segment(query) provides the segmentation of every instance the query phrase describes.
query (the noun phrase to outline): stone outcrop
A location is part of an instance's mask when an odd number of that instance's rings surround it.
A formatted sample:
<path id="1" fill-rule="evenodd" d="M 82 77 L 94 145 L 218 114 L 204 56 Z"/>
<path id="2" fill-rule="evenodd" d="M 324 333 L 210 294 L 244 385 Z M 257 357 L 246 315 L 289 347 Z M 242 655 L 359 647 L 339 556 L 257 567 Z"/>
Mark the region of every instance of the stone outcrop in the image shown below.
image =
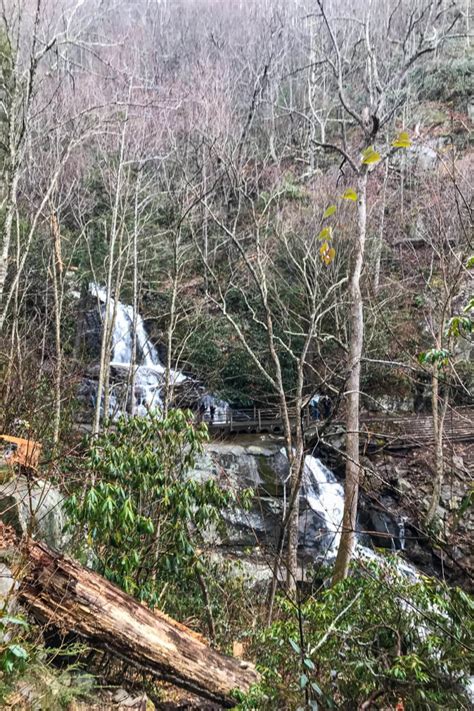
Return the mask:
<path id="1" fill-rule="evenodd" d="M 0 485 L 0 518 L 6 524 L 12 527 L 19 536 L 29 533 L 43 541 L 56 550 L 61 550 L 66 542 L 64 528 L 66 521 L 63 506 L 63 495 L 48 482 L 41 480 L 30 480 L 21 475 L 17 475 Z"/>
<path id="2" fill-rule="evenodd" d="M 364 470 L 361 518 L 364 528 L 378 532 L 374 539 L 380 547 L 401 547 L 399 542 L 400 524 L 404 530 L 404 547 L 406 555 L 416 566 L 428 573 L 447 577 L 451 582 L 472 588 L 474 569 L 474 513 L 471 506 L 465 506 L 472 490 L 474 451 L 474 443 L 456 443 L 449 447 L 445 447 L 445 475 L 436 519 L 432 530 L 425 532 L 423 520 L 431 494 L 435 468 L 433 453 L 429 447 L 411 450 L 396 455 L 383 452 L 364 459 Z M 392 537 L 386 535 L 387 531 L 392 533 Z"/>

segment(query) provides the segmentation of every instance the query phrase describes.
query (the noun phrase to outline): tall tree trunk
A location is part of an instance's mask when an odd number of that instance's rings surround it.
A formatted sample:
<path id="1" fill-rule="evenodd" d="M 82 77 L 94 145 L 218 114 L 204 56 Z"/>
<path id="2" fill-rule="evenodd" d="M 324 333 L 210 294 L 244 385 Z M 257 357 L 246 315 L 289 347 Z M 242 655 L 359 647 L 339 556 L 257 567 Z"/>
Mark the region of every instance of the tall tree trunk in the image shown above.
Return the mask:
<path id="1" fill-rule="evenodd" d="M 132 336 L 132 348 L 130 374 L 130 410 L 132 417 L 135 413 L 135 390 L 137 359 L 137 334 L 138 312 L 138 198 L 141 181 L 141 173 L 139 173 L 137 179 L 135 187 L 134 204 L 134 217 L 133 240 L 132 248 L 133 252 L 132 258 L 133 260 L 133 313 Z"/>
<path id="2" fill-rule="evenodd" d="M 110 334 L 113 327 L 110 326 L 111 316 L 111 289 L 115 242 L 114 238 L 112 235 L 109 253 L 109 262 L 106 297 L 102 326 L 100 358 L 96 405 L 92 430 L 92 435 L 97 435 L 100 430 L 100 424 L 102 404 L 102 398 L 106 382 L 106 368 L 109 369 L 109 362 L 110 358 L 107 357 L 107 350 L 110 349 Z M 103 413 L 105 418 L 106 414 L 105 405 Z"/>
<path id="3" fill-rule="evenodd" d="M 107 288 L 105 309 L 102 332 L 99 376 L 97 392 L 97 399 L 92 431 L 93 436 L 100 432 L 100 418 L 102 395 L 104 399 L 103 414 L 106 419 L 109 413 L 109 378 L 112 338 L 118 297 L 118 293 L 115 294 L 113 313 L 110 313 L 112 283 L 115 263 L 115 249 L 119 231 L 118 224 L 118 219 L 122 187 L 125 147 L 128 123 L 128 116 L 131 94 L 131 85 L 130 83 L 127 108 L 122 127 L 120 142 L 119 159 L 111 223 L 109 253 L 109 260 L 107 278 Z"/>
<path id="4" fill-rule="evenodd" d="M 11 178 L 8 193 L 8 205 L 4 221 L 2 240 L 2 246 L 0 258 L 0 304 L 3 304 L 3 297 L 8 269 L 8 261 L 13 223 L 13 220 L 16 210 L 18 183 L 19 178 L 18 171 L 14 168 L 14 174 Z M 0 331 L 3 326 L 3 319 L 0 327 Z"/>
<path id="5" fill-rule="evenodd" d="M 287 587 L 288 591 L 293 591 L 296 589 L 298 565 L 297 557 L 298 549 L 299 527 L 299 504 L 301 484 L 301 477 L 304 457 L 303 448 L 303 443 L 299 440 L 296 445 L 296 450 L 293 455 L 290 470 L 290 489 L 291 493 L 290 498 L 290 508 L 288 514 L 288 543 L 287 566 Z"/>
<path id="6" fill-rule="evenodd" d="M 163 416 L 167 416 L 171 400 L 173 385 L 171 374 L 172 368 L 173 338 L 176 325 L 176 314 L 180 272 L 180 259 L 179 255 L 180 249 L 180 227 L 178 226 L 175 231 L 173 242 L 173 270 L 172 289 L 170 305 L 169 322 L 166 335 L 167 345 L 165 376 L 163 392 Z"/>
<path id="7" fill-rule="evenodd" d="M 341 538 L 335 564 L 333 584 L 347 577 L 350 562 L 356 543 L 356 525 L 359 482 L 359 420 L 361 359 L 364 333 L 363 302 L 360 284 L 365 249 L 367 212 L 367 171 L 364 165 L 358 179 L 358 232 L 353 269 L 350 286 L 351 300 L 351 327 L 349 361 L 348 398 L 347 396 L 345 495 Z"/>

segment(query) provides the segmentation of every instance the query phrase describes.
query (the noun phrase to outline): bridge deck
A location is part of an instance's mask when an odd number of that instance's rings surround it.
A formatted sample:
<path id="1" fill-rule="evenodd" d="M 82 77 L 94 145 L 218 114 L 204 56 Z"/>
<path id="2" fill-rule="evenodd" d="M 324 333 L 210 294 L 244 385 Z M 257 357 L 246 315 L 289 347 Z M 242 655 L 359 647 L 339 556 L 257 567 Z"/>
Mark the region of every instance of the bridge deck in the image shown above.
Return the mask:
<path id="1" fill-rule="evenodd" d="M 367 446 L 372 447 L 380 446 L 396 449 L 421 447 L 433 441 L 433 415 L 422 415 L 418 414 L 401 417 L 384 417 L 376 416 L 362 418 L 361 433 Z M 449 409 L 444 421 L 443 432 L 443 437 L 446 442 L 465 442 L 474 441 L 474 408 L 466 407 Z"/>
<path id="2" fill-rule="evenodd" d="M 387 416 L 376 414 L 361 415 L 361 445 L 367 448 L 387 448 L 398 449 L 419 447 L 432 441 L 433 435 L 433 416 L 417 414 L 400 416 Z M 277 409 L 254 409 L 231 411 L 216 417 L 211 421 L 205 418 L 211 433 L 283 433 L 283 424 L 281 414 Z M 444 424 L 444 437 L 446 441 L 459 442 L 474 441 L 474 407 L 461 407 L 449 409 Z M 345 430 L 344 421 L 337 420 L 331 422 L 324 434 L 325 440 L 343 434 Z M 303 425 L 307 435 L 316 434 L 323 421 L 314 421 L 306 411 L 303 416 Z M 290 410 L 290 422 L 293 428 L 296 420 L 296 411 Z"/>

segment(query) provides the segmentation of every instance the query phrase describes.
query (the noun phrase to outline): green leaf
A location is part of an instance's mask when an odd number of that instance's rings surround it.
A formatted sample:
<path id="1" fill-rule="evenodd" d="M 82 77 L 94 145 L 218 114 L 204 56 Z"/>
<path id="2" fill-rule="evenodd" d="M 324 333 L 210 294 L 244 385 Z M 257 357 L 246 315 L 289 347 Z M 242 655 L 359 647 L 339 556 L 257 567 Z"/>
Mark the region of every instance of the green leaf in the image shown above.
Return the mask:
<path id="1" fill-rule="evenodd" d="M 418 356 L 418 361 L 422 364 L 426 363 L 433 364 L 437 363 L 440 366 L 447 365 L 450 354 L 447 349 L 437 349 L 433 348 L 425 352 L 420 353 Z"/>
<path id="2" fill-rule="evenodd" d="M 331 239 L 332 237 L 332 228 L 329 226 L 322 229 L 319 235 L 319 239 L 324 240 Z"/>
<path id="3" fill-rule="evenodd" d="M 297 654 L 299 654 L 301 653 L 301 649 L 299 645 L 292 639 L 290 637 L 289 642 L 293 649 Z"/>
<path id="4" fill-rule="evenodd" d="M 412 143 L 408 132 L 402 131 L 392 143 L 392 146 L 399 148 L 409 148 Z"/>
<path id="5" fill-rule="evenodd" d="M 306 667 L 311 670 L 315 670 L 315 666 L 313 662 L 310 658 L 305 658 L 303 662 Z"/>
<path id="6" fill-rule="evenodd" d="M 474 255 L 473 255 L 469 257 L 466 264 L 466 268 L 469 269 L 473 269 L 474 267 Z"/>
<path id="7" fill-rule="evenodd" d="M 306 674 L 302 674 L 299 680 L 300 688 L 303 689 L 307 686 L 309 680 L 307 675 Z"/>
<path id="8" fill-rule="evenodd" d="M 331 216 L 335 213 L 337 209 L 336 205 L 333 204 L 326 208 L 326 209 L 323 215 L 323 219 L 325 219 Z"/>
<path id="9" fill-rule="evenodd" d="M 351 188 L 348 188 L 343 194 L 341 197 L 344 199 L 353 201 L 357 201 L 358 197 L 356 191 Z"/>
<path id="10" fill-rule="evenodd" d="M 0 619 L 0 623 L 3 624 L 10 624 L 22 626 L 26 628 L 28 628 L 28 623 L 24 620 L 20 618 L 7 616 L 5 617 L 1 617 Z"/>
<path id="11" fill-rule="evenodd" d="M 20 645 L 14 644 L 13 644 L 8 647 L 8 650 L 11 654 L 19 659 L 27 659 L 28 655 L 27 651 Z"/>
<path id="12" fill-rule="evenodd" d="M 317 694 L 320 696 L 322 696 L 322 691 L 318 684 L 316 682 L 312 681 L 310 685 L 313 690 Z"/>
<path id="13" fill-rule="evenodd" d="M 362 163 L 368 165 L 374 164 L 378 163 L 381 159 L 380 154 L 375 150 L 373 146 L 368 146 L 362 153 Z"/>

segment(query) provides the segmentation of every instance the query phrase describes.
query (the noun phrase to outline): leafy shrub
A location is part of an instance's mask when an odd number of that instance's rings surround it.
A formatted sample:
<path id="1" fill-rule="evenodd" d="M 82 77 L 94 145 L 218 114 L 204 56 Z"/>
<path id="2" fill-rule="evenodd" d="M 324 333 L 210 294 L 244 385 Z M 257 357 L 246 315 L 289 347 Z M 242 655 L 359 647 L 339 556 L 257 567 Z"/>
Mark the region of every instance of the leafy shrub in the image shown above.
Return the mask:
<path id="1" fill-rule="evenodd" d="M 23 618 L 3 613 L 0 619 L 0 667 L 7 676 L 24 670 L 27 664 L 29 654 L 23 641 L 28 631 L 28 624 Z"/>
<path id="2" fill-rule="evenodd" d="M 258 635 L 254 643 L 263 680 L 241 703 L 239 709 L 355 709 L 371 699 L 377 708 L 399 708 L 416 710 L 442 708 L 468 709 L 469 703 L 465 688 L 472 656 L 472 642 L 474 601 L 465 593 L 428 578 L 410 580 L 390 561 L 382 563 L 368 561 L 348 579 L 310 599 L 298 608 L 284 600 L 280 601 L 279 618 L 272 626 Z"/>
<path id="3" fill-rule="evenodd" d="M 220 509 L 233 505 L 235 498 L 234 494 L 221 488 L 212 480 L 201 482 L 190 477 L 188 473 L 207 438 L 206 424 L 194 426 L 191 412 L 175 410 L 162 420 L 157 414 L 118 420 L 115 428 L 91 440 L 88 452 L 79 469 L 88 484 L 84 491 L 75 493 L 67 502 L 70 524 L 74 528 L 79 545 L 90 558 L 95 569 L 130 594 L 152 606 L 162 601 L 161 594 L 168 584 L 178 581 L 185 590 L 198 579 L 201 585 L 207 568 L 202 553 L 202 532 L 210 526 L 220 527 Z"/>

